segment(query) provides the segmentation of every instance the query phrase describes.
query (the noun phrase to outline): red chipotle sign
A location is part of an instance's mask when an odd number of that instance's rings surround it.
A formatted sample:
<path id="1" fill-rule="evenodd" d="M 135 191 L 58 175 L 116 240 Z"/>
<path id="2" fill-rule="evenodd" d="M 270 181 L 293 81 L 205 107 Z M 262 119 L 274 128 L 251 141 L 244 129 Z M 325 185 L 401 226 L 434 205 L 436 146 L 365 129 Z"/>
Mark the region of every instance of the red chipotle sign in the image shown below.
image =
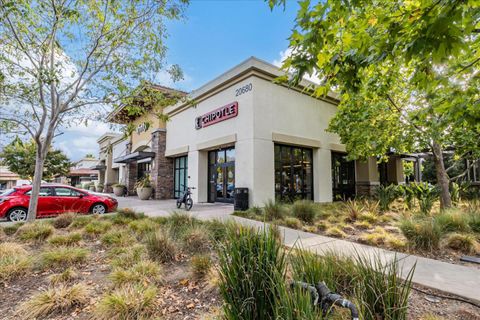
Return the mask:
<path id="1" fill-rule="evenodd" d="M 196 129 L 200 129 L 214 124 L 234 117 L 238 116 L 238 102 L 235 101 L 231 103 L 200 116 L 195 119 L 195 125 Z"/>

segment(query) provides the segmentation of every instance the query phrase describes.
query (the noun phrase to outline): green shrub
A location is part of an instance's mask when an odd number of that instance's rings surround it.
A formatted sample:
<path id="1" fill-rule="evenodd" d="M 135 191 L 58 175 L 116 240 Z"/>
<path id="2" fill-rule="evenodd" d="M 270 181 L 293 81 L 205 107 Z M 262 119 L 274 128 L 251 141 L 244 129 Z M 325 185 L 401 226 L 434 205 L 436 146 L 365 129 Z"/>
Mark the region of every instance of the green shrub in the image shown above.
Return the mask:
<path id="1" fill-rule="evenodd" d="M 108 221 L 96 220 L 94 220 L 90 222 L 84 227 L 84 231 L 86 235 L 95 237 L 96 236 L 106 233 L 108 230 L 112 228 L 112 223 Z"/>
<path id="2" fill-rule="evenodd" d="M 420 210 L 423 214 L 428 215 L 432 209 L 434 202 L 439 198 L 439 192 L 437 187 L 432 185 L 427 182 L 418 182 L 409 184 L 412 189 L 412 193 L 413 192 L 418 201 L 420 206 Z"/>
<path id="3" fill-rule="evenodd" d="M 316 215 L 316 209 L 315 205 L 312 201 L 306 200 L 298 200 L 293 203 L 293 204 L 291 208 L 293 216 L 301 220 L 306 223 L 313 223 L 315 219 Z"/>
<path id="4" fill-rule="evenodd" d="M 103 235 L 102 234 L 101 240 L 102 244 L 106 245 L 107 246 L 122 246 L 131 245 L 134 241 L 135 243 L 135 238 L 130 234 L 129 234 L 127 230 L 115 230 L 115 229 L 109 231 Z"/>
<path id="5" fill-rule="evenodd" d="M 466 254 L 476 254 L 477 242 L 474 236 L 470 234 L 452 233 L 454 234 L 450 234 L 446 240 L 446 246 L 451 249 L 459 251 Z"/>
<path id="6" fill-rule="evenodd" d="M 458 210 L 447 210 L 442 212 L 434 217 L 435 221 L 445 233 L 448 232 L 470 232 L 469 220 L 469 216 L 466 214 Z"/>
<path id="7" fill-rule="evenodd" d="M 71 224 L 70 223 L 70 228 L 82 228 L 87 225 L 95 219 L 93 216 L 81 215 L 77 215 L 73 220 Z"/>
<path id="8" fill-rule="evenodd" d="M 56 217 L 53 221 L 53 226 L 57 229 L 66 228 L 70 226 L 76 216 L 76 214 L 74 213 L 65 213 Z"/>
<path id="9" fill-rule="evenodd" d="M 142 260 L 127 269 L 119 268 L 115 268 L 109 276 L 109 278 L 116 287 L 121 286 L 127 284 L 154 284 L 160 282 L 161 278 L 161 273 L 162 271 L 160 266 L 154 262 L 149 260 Z"/>
<path id="10" fill-rule="evenodd" d="M 290 228 L 297 229 L 301 229 L 302 227 L 302 223 L 299 219 L 292 217 L 286 217 L 284 220 L 285 225 Z"/>
<path id="11" fill-rule="evenodd" d="M 412 210 L 414 206 L 415 192 L 411 186 L 409 185 L 398 185 L 398 190 L 401 195 L 405 201 L 406 204 L 408 209 L 411 210 Z"/>
<path id="12" fill-rule="evenodd" d="M 269 200 L 265 205 L 264 210 L 263 210 L 265 218 L 267 221 L 278 220 L 282 219 L 285 215 L 285 209 L 283 205 L 279 202 L 276 202 L 272 200 Z"/>
<path id="13" fill-rule="evenodd" d="M 192 271 L 194 276 L 198 278 L 201 278 L 206 275 L 209 271 L 212 265 L 212 263 L 211 259 L 209 255 L 204 254 L 202 255 L 194 255 L 191 260 L 190 262 Z"/>
<path id="14" fill-rule="evenodd" d="M 122 320 L 147 319 L 155 312 L 156 306 L 156 301 L 157 289 L 153 286 L 145 287 L 137 285 L 125 285 L 115 289 L 110 293 L 104 295 L 97 306 L 95 311 L 97 320 Z"/>
<path id="15" fill-rule="evenodd" d="M 383 213 L 384 212 L 389 210 L 391 204 L 398 198 L 399 194 L 399 192 L 396 185 L 392 184 L 391 184 L 387 186 L 381 185 L 376 188 L 376 197 L 378 198 L 379 202 L 380 209 Z"/>
<path id="16" fill-rule="evenodd" d="M 16 243 L 10 242 L 4 242 L 0 244 L 0 284 L 8 281 L 23 274 L 30 269 L 31 265 L 31 261 L 28 257 L 28 252 L 20 245 Z"/>
<path id="17" fill-rule="evenodd" d="M 85 262 L 89 253 L 87 249 L 79 248 L 63 247 L 59 247 L 54 249 L 49 249 L 45 251 L 40 254 L 40 264 L 42 268 L 46 268 L 67 267 L 76 264 Z"/>
<path id="18" fill-rule="evenodd" d="M 82 240 L 82 237 L 80 233 L 70 233 L 66 235 L 55 235 L 48 239 L 48 243 L 55 246 L 71 246 L 76 244 Z"/>
<path id="19" fill-rule="evenodd" d="M 51 225 L 43 222 L 35 223 L 28 223 L 23 225 L 17 230 L 16 235 L 20 240 L 27 241 L 44 241 L 53 233 L 54 229 Z"/>
<path id="20" fill-rule="evenodd" d="M 20 222 L 16 222 L 18 223 L 7 225 L 2 228 L 5 234 L 9 236 L 15 234 L 20 227 L 26 223 Z"/>
<path id="21" fill-rule="evenodd" d="M 145 238 L 145 242 L 148 253 L 151 259 L 156 260 L 162 262 L 170 262 L 174 260 L 177 252 L 177 247 L 168 230 L 163 229 L 159 229 L 149 234 Z"/>
<path id="22" fill-rule="evenodd" d="M 435 220 L 431 218 L 417 220 L 405 219 L 400 222 L 400 229 L 408 241 L 410 246 L 416 249 L 423 250 L 430 250 L 438 249 L 443 232 L 439 224 L 435 223 Z"/>
<path id="23" fill-rule="evenodd" d="M 70 312 L 73 308 L 81 306 L 87 303 L 90 299 L 90 293 L 87 287 L 82 284 L 76 284 L 72 286 L 58 285 L 45 289 L 31 297 L 21 304 L 18 311 L 19 315 L 26 319 L 44 319 L 55 313 L 66 314 Z"/>
<path id="24" fill-rule="evenodd" d="M 219 264 L 220 292 L 224 302 L 223 308 L 225 319 L 274 319 L 275 307 L 274 301 L 277 294 L 276 289 L 278 285 L 276 279 L 277 273 L 283 273 L 285 269 L 285 256 L 280 243 L 277 239 L 274 231 L 270 227 L 260 231 L 255 229 L 242 226 L 229 226 L 227 233 L 226 242 L 218 248 Z"/>

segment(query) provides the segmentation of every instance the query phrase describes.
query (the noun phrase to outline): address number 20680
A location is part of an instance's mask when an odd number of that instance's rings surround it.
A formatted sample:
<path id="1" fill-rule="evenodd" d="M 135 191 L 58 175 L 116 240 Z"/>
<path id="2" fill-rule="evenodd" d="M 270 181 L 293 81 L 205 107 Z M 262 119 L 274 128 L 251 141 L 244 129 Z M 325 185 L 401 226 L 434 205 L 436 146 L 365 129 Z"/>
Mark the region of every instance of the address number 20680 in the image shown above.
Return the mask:
<path id="1" fill-rule="evenodd" d="M 235 93 L 236 92 L 235 96 L 239 96 L 248 92 L 252 90 L 253 88 L 252 82 L 237 89 L 235 89 Z"/>

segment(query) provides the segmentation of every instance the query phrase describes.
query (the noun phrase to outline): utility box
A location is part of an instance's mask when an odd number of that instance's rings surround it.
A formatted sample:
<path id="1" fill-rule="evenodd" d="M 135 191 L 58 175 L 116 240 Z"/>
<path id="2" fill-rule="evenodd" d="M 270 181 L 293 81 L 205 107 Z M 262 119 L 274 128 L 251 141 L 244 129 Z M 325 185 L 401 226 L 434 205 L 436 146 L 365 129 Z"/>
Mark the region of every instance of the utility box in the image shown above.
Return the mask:
<path id="1" fill-rule="evenodd" d="M 248 188 L 235 188 L 234 197 L 234 210 L 237 211 L 244 211 L 248 210 L 249 206 L 249 193 Z"/>

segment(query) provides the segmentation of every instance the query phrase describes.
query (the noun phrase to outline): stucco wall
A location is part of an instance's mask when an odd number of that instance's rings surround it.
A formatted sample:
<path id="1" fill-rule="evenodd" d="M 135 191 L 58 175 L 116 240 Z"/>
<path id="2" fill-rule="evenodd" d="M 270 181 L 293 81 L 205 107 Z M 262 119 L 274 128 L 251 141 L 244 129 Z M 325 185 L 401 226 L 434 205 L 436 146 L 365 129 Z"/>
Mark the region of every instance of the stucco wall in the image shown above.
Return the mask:
<path id="1" fill-rule="evenodd" d="M 267 200 L 274 198 L 274 142 L 271 135 L 278 133 L 285 138 L 292 137 L 292 141 L 303 141 L 303 145 L 314 148 L 314 200 L 318 202 L 332 201 L 331 170 L 331 157 L 330 144 L 340 144 L 339 138 L 335 135 L 325 132 L 330 118 L 336 112 L 336 105 L 313 98 L 296 91 L 274 84 L 269 81 L 252 76 L 198 103 L 198 105 L 171 116 L 167 124 L 167 150 L 185 150 L 188 146 L 189 166 L 189 185 L 197 187 L 194 193 L 194 201 L 207 201 L 208 190 L 207 171 L 207 150 L 199 150 L 199 145 L 207 145 L 209 141 L 232 135 L 236 136 L 235 187 L 248 187 L 250 191 L 250 205 L 264 205 Z M 237 100 L 239 112 L 237 117 L 197 130 L 194 123 L 194 118 Z M 236 97 L 236 89 L 252 83 L 253 90 Z"/>
<path id="2" fill-rule="evenodd" d="M 133 122 L 135 129 L 131 137 L 132 147 L 131 149 L 133 153 L 138 149 L 144 146 L 151 146 L 152 133 L 157 129 L 164 129 L 166 124 L 162 121 L 155 115 L 151 113 L 148 113 L 138 118 Z M 147 122 L 150 124 L 149 129 L 138 134 L 136 128 L 141 124 Z"/>

